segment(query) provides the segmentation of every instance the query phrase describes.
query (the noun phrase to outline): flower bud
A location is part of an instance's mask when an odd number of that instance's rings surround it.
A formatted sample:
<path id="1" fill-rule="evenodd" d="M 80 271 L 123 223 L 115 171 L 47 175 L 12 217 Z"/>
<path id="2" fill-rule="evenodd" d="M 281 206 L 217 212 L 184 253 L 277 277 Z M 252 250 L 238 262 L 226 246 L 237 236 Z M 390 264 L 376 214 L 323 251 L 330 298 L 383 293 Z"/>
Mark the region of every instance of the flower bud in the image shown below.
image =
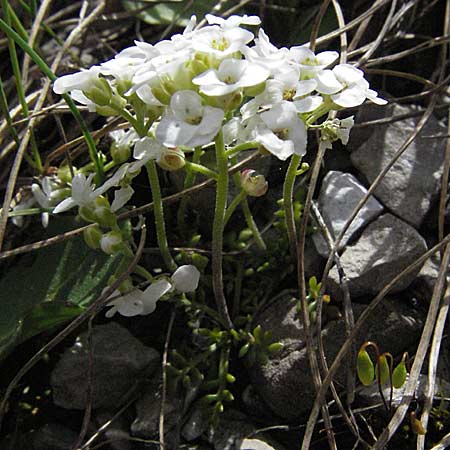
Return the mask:
<path id="1" fill-rule="evenodd" d="M 57 177 L 61 182 L 66 183 L 70 183 L 72 180 L 72 174 L 69 166 L 67 165 L 63 165 L 58 168 L 57 173 Z M 76 168 L 74 166 L 73 168 L 74 172 L 76 172 Z"/>
<path id="2" fill-rule="evenodd" d="M 111 211 L 111 207 L 108 200 L 104 196 L 100 196 L 95 199 L 93 207 L 93 213 L 95 222 L 99 223 L 102 227 L 113 227 L 116 223 L 116 218 L 115 214 Z"/>
<path id="3" fill-rule="evenodd" d="M 167 148 L 163 150 L 163 151 L 157 161 L 157 163 L 162 169 L 170 171 L 175 171 L 180 169 L 184 167 L 185 163 L 185 156 L 183 151 L 178 148 Z"/>
<path id="4" fill-rule="evenodd" d="M 97 105 L 102 106 L 107 106 L 110 104 L 112 96 L 112 91 L 110 86 L 108 82 L 105 78 L 99 78 L 95 79 L 95 80 L 89 88 L 84 91 L 85 96 Z"/>
<path id="5" fill-rule="evenodd" d="M 256 172 L 251 169 L 247 169 L 242 171 L 240 175 L 242 187 L 247 194 L 254 197 L 258 197 L 263 196 L 267 192 L 268 188 L 268 183 L 263 175 L 252 175 Z"/>
<path id="6" fill-rule="evenodd" d="M 88 228 L 83 231 L 83 237 L 85 242 L 90 248 L 95 249 L 99 249 L 100 247 L 100 241 L 103 235 L 101 228 L 96 225 Z"/>
<path id="7" fill-rule="evenodd" d="M 110 255 L 121 251 L 123 247 L 123 242 L 121 233 L 116 231 L 112 231 L 105 234 L 101 237 L 100 242 L 100 246 L 103 252 Z"/>
<path id="8" fill-rule="evenodd" d="M 129 159 L 131 154 L 131 150 L 130 145 L 122 144 L 121 146 L 121 144 L 117 142 L 113 142 L 110 147 L 110 153 L 113 160 L 116 164 L 121 164 L 125 162 Z"/>

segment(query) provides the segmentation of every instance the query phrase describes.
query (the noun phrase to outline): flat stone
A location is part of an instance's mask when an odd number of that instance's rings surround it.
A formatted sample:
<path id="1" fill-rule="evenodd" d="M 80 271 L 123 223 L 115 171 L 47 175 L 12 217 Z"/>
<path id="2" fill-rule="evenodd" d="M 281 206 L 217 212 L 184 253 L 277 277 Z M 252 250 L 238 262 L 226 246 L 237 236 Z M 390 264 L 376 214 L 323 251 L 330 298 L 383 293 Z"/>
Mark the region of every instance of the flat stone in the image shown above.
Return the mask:
<path id="1" fill-rule="evenodd" d="M 323 180 L 318 200 L 318 206 L 325 223 L 334 239 L 338 236 L 357 205 L 367 192 L 367 190 L 352 174 L 335 171 L 330 171 Z M 351 223 L 344 236 L 338 249 L 341 250 L 350 240 L 354 234 L 363 228 L 371 221 L 381 214 L 383 207 L 372 195 L 368 200 Z M 319 253 L 324 257 L 328 257 L 328 247 L 326 242 L 320 231 L 313 235 L 314 243 Z"/>
<path id="2" fill-rule="evenodd" d="M 315 390 L 310 371 L 302 327 L 299 319 L 297 299 L 290 297 L 284 297 L 272 303 L 255 319 L 255 323 L 260 324 L 263 330 L 272 332 L 274 339 L 282 342 L 284 346 L 280 353 L 270 359 L 266 365 L 255 364 L 248 370 L 254 387 L 274 413 L 287 420 L 294 420 L 309 413 L 315 398 Z M 381 350 L 391 352 L 394 356 L 402 354 L 415 344 L 420 335 L 423 323 L 419 312 L 395 298 L 386 298 L 368 318 L 364 327 L 358 334 L 355 341 L 357 348 L 365 341 L 370 340 L 376 341 Z M 346 336 L 344 320 L 332 320 L 325 324 L 322 331 L 322 336 L 327 360 L 330 365 L 343 345 Z M 345 363 L 338 371 L 335 378 L 337 386 L 345 386 Z M 356 320 L 365 309 L 365 305 L 353 304 L 354 316 Z"/>
<path id="3" fill-rule="evenodd" d="M 116 323 L 112 322 L 105 325 L 98 325 L 93 328 L 91 340 L 93 361 L 92 374 L 92 408 L 115 407 L 122 402 L 123 397 L 140 377 L 151 374 L 159 364 L 159 355 L 157 351 L 144 345 L 123 327 Z M 74 345 L 66 350 L 52 372 L 51 383 L 54 401 L 56 405 L 69 409 L 84 409 L 86 405 L 88 382 L 88 358 L 87 333 L 85 332 L 78 337 Z"/>
<path id="4" fill-rule="evenodd" d="M 420 226 L 439 192 L 443 168 L 445 145 L 445 140 L 439 139 L 426 139 L 427 136 L 446 133 L 446 128 L 440 125 L 435 117 L 431 116 L 421 133 L 414 140 L 405 152 L 387 173 L 373 194 L 389 209 L 403 219 L 416 227 Z M 406 140 L 412 133 L 421 116 L 417 116 L 377 127 L 368 140 L 350 155 L 354 165 L 370 184 L 385 167 Z M 388 117 L 414 112 L 418 109 L 413 106 L 407 106 L 391 105 L 386 109 Z"/>
<path id="5" fill-rule="evenodd" d="M 426 242 L 414 228 L 391 214 L 384 214 L 368 226 L 355 244 L 347 246 L 340 258 L 342 266 L 348 281 L 349 290 L 352 298 L 368 295 L 375 295 L 398 274 L 413 262 L 427 250 Z M 341 294 L 337 269 L 333 267 L 330 272 L 327 282 L 332 295 L 339 298 Z M 391 293 L 402 291 L 413 281 L 420 270 L 419 266 L 415 271 L 404 277 L 392 288 Z"/>

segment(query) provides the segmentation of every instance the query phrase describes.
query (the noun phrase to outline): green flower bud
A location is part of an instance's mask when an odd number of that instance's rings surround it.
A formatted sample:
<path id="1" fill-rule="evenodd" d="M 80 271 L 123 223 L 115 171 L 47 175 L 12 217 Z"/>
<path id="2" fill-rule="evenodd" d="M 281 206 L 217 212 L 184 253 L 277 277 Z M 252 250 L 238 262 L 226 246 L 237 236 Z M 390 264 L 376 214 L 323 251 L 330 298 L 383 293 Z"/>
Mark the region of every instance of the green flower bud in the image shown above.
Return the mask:
<path id="1" fill-rule="evenodd" d="M 116 253 L 120 252 L 123 248 L 124 244 L 121 233 L 116 231 L 112 231 L 103 235 L 100 241 L 100 246 L 103 252 L 110 255 Z"/>
<path id="2" fill-rule="evenodd" d="M 110 104 L 112 96 L 112 91 L 110 86 L 108 82 L 105 78 L 99 77 L 95 81 L 84 93 L 86 96 L 88 98 L 97 105 L 102 106 L 107 106 Z"/>
<path id="3" fill-rule="evenodd" d="M 83 231 L 83 237 L 85 242 L 90 248 L 95 249 L 99 249 L 100 247 L 100 241 L 103 235 L 101 228 L 96 225 L 88 228 Z"/>
<path id="4" fill-rule="evenodd" d="M 98 223 L 103 227 L 107 228 L 108 227 L 113 227 L 116 223 L 116 218 L 115 214 L 111 212 L 109 201 L 103 196 L 100 196 L 95 199 L 93 206 L 93 211 L 94 221 Z"/>
<path id="5" fill-rule="evenodd" d="M 239 359 L 240 358 L 243 358 L 248 352 L 250 348 L 250 344 L 248 343 L 247 343 L 243 346 L 242 346 L 238 354 Z"/>
<path id="6" fill-rule="evenodd" d="M 275 354 L 280 352 L 283 348 L 284 347 L 283 343 L 279 342 L 274 342 L 276 343 L 273 343 L 268 346 L 268 350 L 271 354 Z"/>
<path id="7" fill-rule="evenodd" d="M 60 181 L 64 183 L 70 183 L 72 180 L 72 176 L 69 165 L 63 165 L 58 168 L 57 172 L 57 176 Z M 74 166 L 73 168 L 74 172 L 76 172 L 76 168 Z"/>
<path id="8" fill-rule="evenodd" d="M 358 354 L 357 359 L 357 374 L 359 379 L 364 386 L 369 386 L 373 383 L 375 375 L 374 366 L 372 361 L 368 353 L 365 349 L 361 349 Z"/>
<path id="9" fill-rule="evenodd" d="M 113 160 L 116 164 L 121 164 L 127 161 L 130 157 L 131 153 L 131 149 L 129 145 L 120 145 L 116 142 L 113 142 L 110 147 L 110 153 Z"/>

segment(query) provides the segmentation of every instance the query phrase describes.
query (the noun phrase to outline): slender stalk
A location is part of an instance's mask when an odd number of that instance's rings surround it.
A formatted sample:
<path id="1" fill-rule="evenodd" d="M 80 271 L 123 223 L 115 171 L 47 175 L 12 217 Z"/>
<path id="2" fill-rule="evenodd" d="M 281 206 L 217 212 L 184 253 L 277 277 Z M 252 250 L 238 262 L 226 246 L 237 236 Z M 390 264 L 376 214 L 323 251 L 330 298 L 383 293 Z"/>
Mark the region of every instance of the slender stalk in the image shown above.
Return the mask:
<path id="1" fill-rule="evenodd" d="M 160 187 L 156 165 L 154 161 L 150 160 L 146 165 L 147 172 L 151 188 L 154 207 L 154 213 L 158 244 L 161 254 L 166 265 L 170 271 L 174 271 L 177 269 L 177 265 L 172 257 L 169 249 L 165 227 L 164 214 L 163 209 L 161 192 Z"/>
<path id="2" fill-rule="evenodd" d="M 197 164 L 193 162 L 187 161 L 185 161 L 185 166 L 191 170 L 191 171 L 199 173 L 204 175 L 210 178 L 217 179 L 218 177 L 217 173 L 214 171 L 200 164 Z"/>
<path id="3" fill-rule="evenodd" d="M 236 155 L 242 151 L 258 148 L 259 147 L 259 143 L 255 142 L 248 142 L 240 144 L 239 144 L 225 151 L 226 156 L 229 157 Z"/>
<path id="4" fill-rule="evenodd" d="M 215 138 L 216 159 L 218 174 L 216 189 L 216 194 L 215 211 L 213 224 L 212 247 L 212 269 L 213 289 L 216 302 L 220 314 L 228 328 L 233 328 L 233 326 L 228 310 L 224 293 L 223 281 L 222 264 L 223 237 L 225 213 L 226 213 L 227 199 L 229 181 L 228 168 L 228 162 L 224 147 L 223 134 L 221 130 Z"/>
<path id="5" fill-rule="evenodd" d="M 297 174 L 297 170 L 301 161 L 301 156 L 294 154 L 291 157 L 289 166 L 287 170 L 283 188 L 283 206 L 285 214 L 285 218 L 289 243 L 292 257 L 296 256 L 297 243 L 296 228 L 295 224 L 293 206 L 293 194 L 295 181 Z"/>
<path id="6" fill-rule="evenodd" d="M 243 190 L 241 190 L 238 195 L 234 198 L 228 207 L 225 214 L 224 221 L 224 228 L 225 228 L 229 220 L 239 204 L 247 197 L 247 193 Z"/>
<path id="7" fill-rule="evenodd" d="M 243 210 L 244 215 L 247 225 L 251 230 L 256 243 L 261 250 L 265 251 L 267 248 L 265 243 L 260 233 L 249 207 L 247 198 L 244 198 L 241 205 Z"/>

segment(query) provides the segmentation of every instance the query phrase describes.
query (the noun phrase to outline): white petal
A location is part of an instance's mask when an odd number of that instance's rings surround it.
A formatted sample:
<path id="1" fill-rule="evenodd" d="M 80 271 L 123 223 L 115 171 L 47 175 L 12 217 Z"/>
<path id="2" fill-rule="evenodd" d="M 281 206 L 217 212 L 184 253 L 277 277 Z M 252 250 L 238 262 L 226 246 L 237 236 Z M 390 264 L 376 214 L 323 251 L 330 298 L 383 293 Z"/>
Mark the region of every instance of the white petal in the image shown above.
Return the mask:
<path id="1" fill-rule="evenodd" d="M 187 143 L 195 134 L 197 127 L 177 119 L 171 114 L 165 114 L 162 118 L 156 129 L 156 138 L 166 146 L 169 147 L 175 147 L 181 145 L 188 145 Z"/>
<path id="2" fill-rule="evenodd" d="M 309 94 L 310 93 L 315 89 L 317 85 L 317 81 L 314 79 L 310 79 L 308 80 L 302 80 L 297 83 L 296 90 L 296 94 L 293 99 Z"/>
<path id="3" fill-rule="evenodd" d="M 163 279 L 151 284 L 143 293 L 143 309 L 140 314 L 144 315 L 152 313 L 156 308 L 156 303 L 161 297 L 172 289 L 172 285 L 167 280 Z"/>
<path id="4" fill-rule="evenodd" d="M 214 85 L 218 83 L 222 83 L 218 76 L 218 75 L 217 71 L 213 69 L 209 69 L 192 79 L 192 82 L 196 85 L 201 86 Z"/>
<path id="5" fill-rule="evenodd" d="M 344 108 L 348 108 L 358 106 L 362 104 L 366 100 L 366 93 L 357 86 L 355 86 L 345 89 L 341 92 L 331 96 L 334 103 Z"/>
<path id="6" fill-rule="evenodd" d="M 175 289 L 180 292 L 186 293 L 187 292 L 192 292 L 197 289 L 200 277 L 200 273 L 196 267 L 192 265 L 183 265 L 178 268 L 173 274 L 171 278 Z"/>
<path id="7" fill-rule="evenodd" d="M 33 183 L 31 187 L 32 192 L 34 197 L 37 202 L 41 207 L 45 208 L 49 207 L 49 200 L 47 196 L 46 196 L 41 188 L 38 184 L 34 183 Z"/>
<path id="8" fill-rule="evenodd" d="M 256 130 L 255 140 L 265 147 L 264 148 L 281 160 L 285 160 L 294 153 L 294 145 L 292 141 L 284 141 L 277 137 L 270 129 L 263 127 L 258 127 Z"/>
<path id="9" fill-rule="evenodd" d="M 316 74 L 317 84 L 316 90 L 320 93 L 325 94 L 333 94 L 343 89 L 343 85 L 339 82 L 334 74 L 331 70 L 322 70 Z"/>
<path id="10" fill-rule="evenodd" d="M 152 91 L 149 85 L 145 84 L 144 84 L 135 91 L 137 95 L 142 101 L 148 105 L 153 106 L 163 106 L 161 102 L 154 96 Z"/>
<path id="11" fill-rule="evenodd" d="M 316 60 L 319 66 L 323 66 L 325 67 L 336 61 L 339 56 L 339 53 L 335 51 L 325 51 L 316 55 Z"/>
<path id="12" fill-rule="evenodd" d="M 309 96 L 303 99 L 296 100 L 293 102 L 296 108 L 298 113 L 304 113 L 313 111 L 319 107 L 323 102 L 323 98 L 320 96 Z"/>
<path id="13" fill-rule="evenodd" d="M 115 191 L 114 195 L 114 199 L 111 205 L 111 210 L 113 213 L 117 211 L 121 208 L 130 200 L 133 195 L 134 191 L 131 186 L 128 186 Z"/>
<path id="14" fill-rule="evenodd" d="M 138 160 L 147 159 L 158 159 L 163 152 L 163 148 L 161 144 L 156 139 L 146 136 L 136 142 L 133 153 L 133 157 Z"/>
<path id="15" fill-rule="evenodd" d="M 340 64 L 333 68 L 333 72 L 338 80 L 348 85 L 357 82 L 363 78 L 364 74 L 361 70 L 355 67 L 348 64 Z"/>
<path id="16" fill-rule="evenodd" d="M 70 197 L 64 200 L 55 207 L 53 211 L 53 214 L 57 214 L 63 212 L 64 212 L 76 206 L 76 202 Z"/>

